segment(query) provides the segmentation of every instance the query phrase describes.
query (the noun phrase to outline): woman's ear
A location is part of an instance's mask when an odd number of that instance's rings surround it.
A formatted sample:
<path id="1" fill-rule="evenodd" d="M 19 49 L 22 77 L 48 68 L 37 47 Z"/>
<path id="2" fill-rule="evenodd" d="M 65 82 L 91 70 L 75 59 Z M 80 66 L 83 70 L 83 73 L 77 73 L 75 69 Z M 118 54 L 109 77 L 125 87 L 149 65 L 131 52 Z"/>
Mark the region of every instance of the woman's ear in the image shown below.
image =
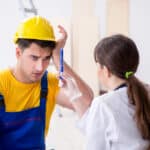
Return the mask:
<path id="1" fill-rule="evenodd" d="M 108 76 L 110 78 L 112 74 L 109 69 L 105 66 L 103 66 L 104 72 L 107 78 Z"/>

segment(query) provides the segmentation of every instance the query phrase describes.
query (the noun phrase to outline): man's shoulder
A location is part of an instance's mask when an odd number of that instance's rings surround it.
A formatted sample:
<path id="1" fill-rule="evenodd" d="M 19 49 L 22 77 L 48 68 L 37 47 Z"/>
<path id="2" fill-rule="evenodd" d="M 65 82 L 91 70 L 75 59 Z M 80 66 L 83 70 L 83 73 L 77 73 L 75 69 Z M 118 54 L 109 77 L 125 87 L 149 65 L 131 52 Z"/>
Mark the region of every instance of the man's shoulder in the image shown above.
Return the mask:
<path id="1" fill-rule="evenodd" d="M 58 85 L 58 75 L 56 73 L 48 72 L 47 77 L 48 79 L 48 83 L 51 85 Z"/>
<path id="2" fill-rule="evenodd" d="M 58 81 L 57 74 L 56 73 L 48 72 L 47 76 L 49 80 L 57 79 Z"/>
<path id="3" fill-rule="evenodd" d="M 11 73 L 10 69 L 2 69 L 4 70 L 0 70 L 0 77 L 6 77 L 10 75 Z"/>

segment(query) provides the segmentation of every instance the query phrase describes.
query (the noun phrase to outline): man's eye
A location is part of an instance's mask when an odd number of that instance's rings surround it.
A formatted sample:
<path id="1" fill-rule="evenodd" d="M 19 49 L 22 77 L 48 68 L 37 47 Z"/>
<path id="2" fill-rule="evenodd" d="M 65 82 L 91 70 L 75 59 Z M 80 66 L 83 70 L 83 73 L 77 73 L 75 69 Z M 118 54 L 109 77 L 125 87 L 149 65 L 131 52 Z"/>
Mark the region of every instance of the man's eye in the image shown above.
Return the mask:
<path id="1" fill-rule="evenodd" d="M 34 60 L 37 60 L 39 58 L 35 56 L 32 56 L 33 61 Z"/>
<path id="2" fill-rule="evenodd" d="M 48 61 L 49 61 L 51 57 L 49 56 L 48 56 L 43 60 Z"/>

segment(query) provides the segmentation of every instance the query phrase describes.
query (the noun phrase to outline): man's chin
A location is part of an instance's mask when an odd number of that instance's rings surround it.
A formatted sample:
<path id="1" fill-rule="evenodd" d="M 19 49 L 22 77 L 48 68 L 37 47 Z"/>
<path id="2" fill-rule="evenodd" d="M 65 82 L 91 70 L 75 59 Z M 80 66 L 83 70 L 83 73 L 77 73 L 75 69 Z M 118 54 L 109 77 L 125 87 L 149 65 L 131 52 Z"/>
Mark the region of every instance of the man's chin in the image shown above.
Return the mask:
<path id="1" fill-rule="evenodd" d="M 42 77 L 35 77 L 31 79 L 32 82 L 36 82 L 40 81 Z"/>

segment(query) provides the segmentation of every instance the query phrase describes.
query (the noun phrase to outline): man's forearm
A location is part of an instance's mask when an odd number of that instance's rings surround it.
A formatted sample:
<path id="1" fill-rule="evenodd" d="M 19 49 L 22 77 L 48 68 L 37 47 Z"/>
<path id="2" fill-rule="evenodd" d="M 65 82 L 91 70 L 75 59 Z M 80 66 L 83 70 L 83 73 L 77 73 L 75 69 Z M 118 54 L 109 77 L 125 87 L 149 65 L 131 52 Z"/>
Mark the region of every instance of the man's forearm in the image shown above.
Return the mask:
<path id="1" fill-rule="evenodd" d="M 91 103 L 93 99 L 93 95 L 94 95 L 92 90 L 85 81 L 82 80 L 77 73 L 76 74 L 74 70 L 73 72 L 73 70 L 68 64 L 64 62 L 64 74 L 67 74 L 72 77 L 75 81 L 81 93 L 81 96 L 77 99 L 76 100 L 71 102 L 73 106 L 75 111 L 77 112 L 79 116 L 82 116 L 86 110 L 87 110 Z M 60 63 L 59 65 L 60 61 L 58 60 L 60 60 L 59 56 L 56 52 L 54 56 L 53 54 L 53 60 L 54 64 L 59 71 Z"/>

